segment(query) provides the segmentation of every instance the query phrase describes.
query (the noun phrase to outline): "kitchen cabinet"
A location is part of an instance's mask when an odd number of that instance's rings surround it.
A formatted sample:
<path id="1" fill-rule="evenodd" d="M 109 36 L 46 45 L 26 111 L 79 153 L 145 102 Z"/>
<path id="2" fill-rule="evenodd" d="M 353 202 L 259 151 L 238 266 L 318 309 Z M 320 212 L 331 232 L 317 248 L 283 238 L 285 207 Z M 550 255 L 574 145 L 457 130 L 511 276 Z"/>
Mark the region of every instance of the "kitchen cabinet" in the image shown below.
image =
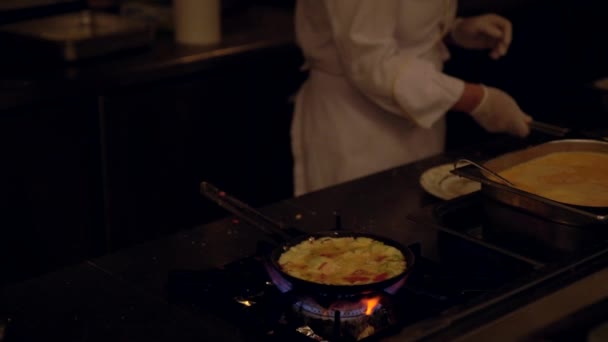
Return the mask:
<path id="1" fill-rule="evenodd" d="M 205 179 L 234 192 L 254 205 L 261 205 L 290 197 L 292 193 L 292 166 L 289 137 L 292 107 L 290 99 L 304 76 L 299 70 L 300 57 L 296 47 L 288 45 L 232 59 L 192 73 L 174 75 L 98 91 L 86 88 L 69 95 L 43 99 L 2 111 L 0 117 L 0 141 L 2 146 L 0 240 L 1 265 L 8 280 L 28 276 L 135 243 L 154 238 L 212 220 L 224 213 L 199 194 L 199 183 Z"/>
<path id="2" fill-rule="evenodd" d="M 153 82 L 110 90 L 102 96 L 106 170 L 108 237 L 111 249 L 162 235 L 181 228 L 190 227 L 218 216 L 217 208 L 199 194 L 199 183 L 204 180 L 212 182 L 234 191 L 252 204 L 259 205 L 290 197 L 292 193 L 292 166 L 289 137 L 292 107 L 289 98 L 296 90 L 302 76 L 299 71 L 299 53 L 294 46 L 266 51 L 223 63 L 219 66 L 179 77 L 164 78 Z"/>
<path id="3" fill-rule="evenodd" d="M 234 59 L 196 72 L 107 89 L 101 92 L 85 89 L 71 96 L 48 98 L 2 111 L 0 117 L 0 136 L 3 166 L 0 170 L 0 208 L 0 263 L 7 281 L 29 276 L 112 250 L 207 222 L 224 213 L 199 194 L 199 182 L 206 180 L 233 191 L 254 205 L 261 205 L 292 196 L 292 166 L 289 137 L 292 107 L 291 98 L 303 76 L 299 71 L 300 53 L 291 45 Z"/>
<path id="4" fill-rule="evenodd" d="M 0 268 L 2 272 L 0 281 L 28 276 L 76 261 L 100 251 L 99 238 L 103 223 L 100 198 L 101 190 L 98 153 L 99 147 L 96 117 L 96 102 L 94 96 L 63 100 L 45 101 L 38 104 L 0 113 L 0 149 L 1 153 L 0 182 Z"/>

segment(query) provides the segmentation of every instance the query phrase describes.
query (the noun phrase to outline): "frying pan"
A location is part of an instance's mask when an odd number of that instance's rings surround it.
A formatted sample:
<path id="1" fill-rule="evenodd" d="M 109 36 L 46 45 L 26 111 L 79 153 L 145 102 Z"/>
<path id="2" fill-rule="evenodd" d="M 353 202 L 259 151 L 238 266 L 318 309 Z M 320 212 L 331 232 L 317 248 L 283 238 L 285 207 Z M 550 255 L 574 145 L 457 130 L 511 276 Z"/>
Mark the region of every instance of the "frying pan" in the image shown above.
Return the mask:
<path id="1" fill-rule="evenodd" d="M 364 294 L 369 292 L 386 290 L 390 292 L 397 291 L 405 282 L 415 262 L 415 256 L 411 249 L 391 239 L 372 234 L 343 230 L 324 231 L 306 234 L 281 224 L 264 215 L 241 201 L 229 195 L 207 182 L 201 182 L 201 193 L 223 208 L 250 224 L 258 228 L 275 239 L 277 245 L 269 255 L 265 256 L 267 260 L 267 270 L 274 283 L 279 287 L 285 287 L 284 281 L 288 282 L 287 286 L 292 290 L 304 291 L 308 293 L 339 296 Z M 307 240 L 332 237 L 364 237 L 379 241 L 400 251 L 404 256 L 406 263 L 406 270 L 390 278 L 375 282 L 365 284 L 341 285 L 322 284 L 294 277 L 283 271 L 278 261 L 281 255 L 291 247 Z M 281 279 L 276 278 L 277 273 Z"/>

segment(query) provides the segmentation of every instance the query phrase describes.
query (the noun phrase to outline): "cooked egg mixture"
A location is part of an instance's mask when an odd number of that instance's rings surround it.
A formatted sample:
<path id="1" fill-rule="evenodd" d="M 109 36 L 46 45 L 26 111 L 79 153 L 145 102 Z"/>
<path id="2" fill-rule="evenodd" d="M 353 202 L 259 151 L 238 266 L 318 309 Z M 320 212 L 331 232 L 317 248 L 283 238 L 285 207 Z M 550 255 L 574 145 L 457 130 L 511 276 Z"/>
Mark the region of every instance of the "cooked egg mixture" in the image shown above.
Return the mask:
<path id="1" fill-rule="evenodd" d="M 516 187 L 528 192 L 559 202 L 575 205 L 594 207 L 608 207 L 608 154 L 604 153 L 575 151 L 571 152 L 560 152 L 552 153 L 527 161 L 498 173 L 513 183 Z"/>
<path id="2" fill-rule="evenodd" d="M 278 262 L 284 272 L 296 278 L 317 283 L 331 285 L 360 285 L 373 283 L 388 279 L 400 274 L 405 271 L 407 264 L 404 256 L 398 249 L 371 238 L 363 237 L 326 237 L 317 239 L 311 238 L 291 247 L 281 255 Z"/>

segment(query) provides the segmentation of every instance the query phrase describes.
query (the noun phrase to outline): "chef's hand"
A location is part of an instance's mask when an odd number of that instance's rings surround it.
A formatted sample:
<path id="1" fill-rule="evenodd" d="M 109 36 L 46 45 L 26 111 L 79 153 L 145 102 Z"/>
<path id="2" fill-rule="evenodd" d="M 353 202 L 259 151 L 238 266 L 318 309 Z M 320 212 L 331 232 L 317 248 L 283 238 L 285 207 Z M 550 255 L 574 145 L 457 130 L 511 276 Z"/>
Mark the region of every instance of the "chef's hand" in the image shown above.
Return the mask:
<path id="1" fill-rule="evenodd" d="M 512 97 L 503 91 L 493 87 L 483 86 L 484 91 L 484 95 L 480 103 L 470 114 L 477 123 L 489 132 L 496 133 L 508 133 L 515 136 L 524 137 L 530 133 L 530 129 L 529 125 L 532 121 L 532 118 L 523 112 Z"/>
<path id="2" fill-rule="evenodd" d="M 494 14 L 485 14 L 485 15 L 463 18 L 457 18 L 452 28 L 451 37 L 454 43 L 464 48 L 471 49 L 490 49 L 490 57 L 494 59 L 498 59 L 506 54 L 511 43 L 512 37 L 512 26 L 509 20 L 501 16 Z"/>

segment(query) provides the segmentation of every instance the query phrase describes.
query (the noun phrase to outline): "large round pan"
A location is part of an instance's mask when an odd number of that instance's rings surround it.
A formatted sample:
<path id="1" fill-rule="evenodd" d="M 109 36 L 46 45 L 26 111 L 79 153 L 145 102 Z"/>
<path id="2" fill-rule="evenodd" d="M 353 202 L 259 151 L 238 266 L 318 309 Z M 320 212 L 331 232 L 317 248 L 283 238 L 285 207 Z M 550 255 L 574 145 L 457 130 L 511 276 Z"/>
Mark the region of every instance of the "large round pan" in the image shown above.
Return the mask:
<path id="1" fill-rule="evenodd" d="M 292 285 L 294 290 L 310 293 L 332 295 L 343 295 L 360 294 L 375 291 L 381 291 L 395 285 L 401 281 L 404 282 L 414 264 L 415 257 L 412 251 L 407 247 L 393 240 L 383 237 L 371 234 L 340 230 L 336 231 L 327 231 L 301 235 L 283 244 L 279 247 L 274 249 L 269 257 L 270 264 L 284 280 L 288 281 Z M 307 240 L 314 239 L 327 238 L 328 237 L 366 237 L 383 243 L 386 245 L 394 247 L 402 253 L 406 262 L 406 267 L 404 271 L 397 275 L 380 281 L 364 284 L 344 285 L 337 285 L 325 284 L 304 280 L 293 276 L 285 272 L 279 263 L 281 255 L 295 245 Z"/>
<path id="2" fill-rule="evenodd" d="M 201 182 L 201 193 L 222 207 L 243 220 L 249 223 L 275 238 L 280 243 L 268 256 L 269 275 L 279 288 L 289 287 L 285 290 L 300 290 L 309 293 L 325 295 L 352 295 L 389 289 L 394 292 L 403 285 L 413 266 L 415 261 L 414 253 L 406 246 L 396 241 L 378 235 L 342 230 L 327 231 L 308 234 L 283 229 L 281 225 L 239 200 L 229 195 L 206 182 Z M 318 239 L 327 237 L 366 237 L 381 242 L 398 250 L 403 254 L 406 262 L 406 269 L 396 276 L 372 283 L 348 285 L 334 285 L 318 283 L 297 278 L 285 272 L 280 265 L 278 261 L 282 254 L 291 247 L 309 239 Z"/>

